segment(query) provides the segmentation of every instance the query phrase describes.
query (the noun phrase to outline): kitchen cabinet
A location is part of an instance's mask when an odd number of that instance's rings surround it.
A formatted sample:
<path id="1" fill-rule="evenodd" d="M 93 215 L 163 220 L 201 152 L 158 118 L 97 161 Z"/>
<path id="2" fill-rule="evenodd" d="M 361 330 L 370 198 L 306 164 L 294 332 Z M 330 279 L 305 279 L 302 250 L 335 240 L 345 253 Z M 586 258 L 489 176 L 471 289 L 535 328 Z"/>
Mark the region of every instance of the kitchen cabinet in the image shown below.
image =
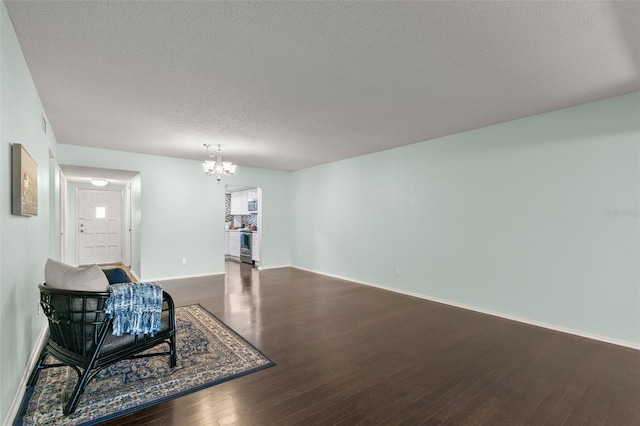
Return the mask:
<path id="1" fill-rule="evenodd" d="M 231 215 L 246 215 L 250 214 L 248 210 L 248 191 L 239 191 L 231 193 L 231 197 L 230 212 Z"/>
<path id="2" fill-rule="evenodd" d="M 250 214 L 248 208 L 248 191 L 241 191 L 241 210 L 243 215 L 247 215 Z"/>
<path id="3" fill-rule="evenodd" d="M 248 190 L 247 189 L 247 193 L 248 201 L 257 201 L 257 188 L 252 189 Z"/>
<path id="4" fill-rule="evenodd" d="M 259 262 L 259 233 L 257 232 L 252 232 L 252 260 L 256 262 Z"/>
<path id="5" fill-rule="evenodd" d="M 235 192 L 231 193 L 231 197 L 230 212 L 231 215 L 242 215 L 242 196 L 241 192 L 243 191 L 237 191 L 239 192 Z"/>
<path id="6" fill-rule="evenodd" d="M 224 250 L 225 255 L 228 255 L 229 253 L 229 231 L 225 231 L 225 252 Z"/>
<path id="7" fill-rule="evenodd" d="M 237 212 L 239 211 L 240 207 L 240 200 L 238 192 L 234 192 L 229 195 L 231 195 L 230 210 L 230 214 L 233 215 L 238 214 Z"/>
<path id="8" fill-rule="evenodd" d="M 240 232 L 236 231 L 228 231 L 229 238 L 228 241 L 228 255 L 235 257 L 240 257 Z"/>

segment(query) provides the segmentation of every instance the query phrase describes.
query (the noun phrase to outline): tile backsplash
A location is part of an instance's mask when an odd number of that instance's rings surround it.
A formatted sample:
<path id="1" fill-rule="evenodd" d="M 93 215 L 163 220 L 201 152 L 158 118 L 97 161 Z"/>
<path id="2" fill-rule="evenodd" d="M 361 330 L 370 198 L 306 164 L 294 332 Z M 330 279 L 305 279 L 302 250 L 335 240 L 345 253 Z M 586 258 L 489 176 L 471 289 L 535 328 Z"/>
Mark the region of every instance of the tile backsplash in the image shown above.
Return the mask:
<path id="1" fill-rule="evenodd" d="M 225 194 L 225 222 L 229 222 L 233 220 L 233 215 L 232 217 L 230 213 L 231 209 L 231 194 Z"/>

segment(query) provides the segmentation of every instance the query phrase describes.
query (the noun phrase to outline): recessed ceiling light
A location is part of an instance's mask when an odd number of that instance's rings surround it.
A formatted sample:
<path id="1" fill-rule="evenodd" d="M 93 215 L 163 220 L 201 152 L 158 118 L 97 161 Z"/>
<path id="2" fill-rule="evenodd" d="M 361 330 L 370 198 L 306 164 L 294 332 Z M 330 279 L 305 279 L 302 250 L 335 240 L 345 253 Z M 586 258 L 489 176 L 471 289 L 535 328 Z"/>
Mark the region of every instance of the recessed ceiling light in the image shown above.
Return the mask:
<path id="1" fill-rule="evenodd" d="M 109 182 L 105 179 L 91 179 L 90 181 L 93 185 L 101 187 L 107 185 L 108 183 Z"/>

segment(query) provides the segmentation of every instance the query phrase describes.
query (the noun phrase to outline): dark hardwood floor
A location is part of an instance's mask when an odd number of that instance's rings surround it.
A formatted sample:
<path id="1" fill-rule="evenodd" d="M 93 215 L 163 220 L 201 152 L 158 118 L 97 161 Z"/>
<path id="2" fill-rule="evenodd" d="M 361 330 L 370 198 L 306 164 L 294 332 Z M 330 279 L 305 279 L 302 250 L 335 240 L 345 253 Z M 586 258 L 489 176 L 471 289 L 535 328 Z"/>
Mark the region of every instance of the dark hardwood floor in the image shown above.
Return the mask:
<path id="1" fill-rule="evenodd" d="M 278 365 L 112 421 L 110 425 L 152 424 L 173 425 L 305 425 L 440 424 L 463 425 L 640 425 L 640 352 L 398 294 L 289 268 L 258 272 L 245 265 L 227 261 L 227 277 L 220 276 L 163 282 L 163 287 L 171 293 L 178 306 L 200 303 L 274 360 Z"/>

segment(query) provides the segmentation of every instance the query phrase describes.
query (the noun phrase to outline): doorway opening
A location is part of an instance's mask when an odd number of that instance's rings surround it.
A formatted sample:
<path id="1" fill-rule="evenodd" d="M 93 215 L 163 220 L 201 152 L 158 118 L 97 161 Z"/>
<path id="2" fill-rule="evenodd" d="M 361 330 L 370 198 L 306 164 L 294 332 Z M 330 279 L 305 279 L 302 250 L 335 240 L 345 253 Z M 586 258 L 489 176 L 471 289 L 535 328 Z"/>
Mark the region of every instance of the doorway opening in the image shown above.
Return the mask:
<path id="1" fill-rule="evenodd" d="M 60 211 L 61 219 L 61 257 L 65 262 L 77 265 L 123 263 L 136 278 L 140 276 L 141 268 L 140 232 L 141 180 L 139 172 L 133 171 L 66 165 L 60 165 L 61 195 Z M 107 186 L 97 187 L 91 184 L 91 179 L 107 179 Z"/>
<path id="2" fill-rule="evenodd" d="M 261 257 L 260 244 L 262 217 L 262 191 L 260 187 L 229 185 L 225 185 L 225 260 L 235 261 L 252 265 L 260 271 L 260 261 Z"/>

